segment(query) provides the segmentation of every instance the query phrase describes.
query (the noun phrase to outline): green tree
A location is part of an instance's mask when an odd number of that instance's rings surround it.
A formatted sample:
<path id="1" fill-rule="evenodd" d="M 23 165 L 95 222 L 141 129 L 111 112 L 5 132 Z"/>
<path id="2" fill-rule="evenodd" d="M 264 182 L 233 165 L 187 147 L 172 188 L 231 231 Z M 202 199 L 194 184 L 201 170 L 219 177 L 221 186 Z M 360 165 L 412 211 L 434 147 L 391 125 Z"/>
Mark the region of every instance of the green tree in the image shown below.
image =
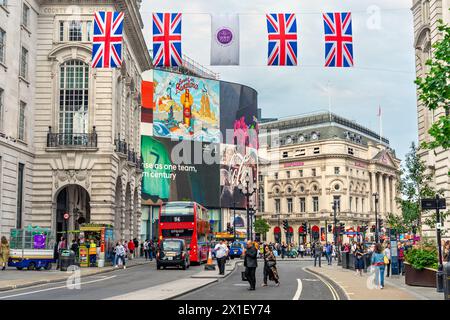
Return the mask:
<path id="1" fill-rule="evenodd" d="M 442 107 L 445 111 L 445 115 L 441 116 L 431 127 L 428 132 L 434 140 L 422 143 L 421 147 L 428 149 L 433 149 L 441 147 L 447 150 L 450 148 L 450 70 L 450 26 L 444 25 L 441 20 L 438 28 L 442 35 L 442 39 L 433 45 L 433 57 L 425 63 L 429 66 L 429 70 L 424 78 L 417 78 L 415 82 L 418 86 L 419 99 L 423 102 L 426 107 L 431 110 L 435 110 Z"/>
<path id="2" fill-rule="evenodd" d="M 270 225 L 267 222 L 267 221 L 261 218 L 257 218 L 255 221 L 254 227 L 255 229 L 255 233 L 258 233 L 262 235 L 266 234 L 270 229 Z"/>

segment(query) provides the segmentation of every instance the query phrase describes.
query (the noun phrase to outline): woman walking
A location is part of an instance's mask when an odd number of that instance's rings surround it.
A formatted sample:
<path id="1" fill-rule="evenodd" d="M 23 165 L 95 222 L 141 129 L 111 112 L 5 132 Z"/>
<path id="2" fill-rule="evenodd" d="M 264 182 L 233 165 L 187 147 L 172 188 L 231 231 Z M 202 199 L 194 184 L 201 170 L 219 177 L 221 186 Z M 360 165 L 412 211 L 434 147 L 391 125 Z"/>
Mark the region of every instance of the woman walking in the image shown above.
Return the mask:
<path id="1" fill-rule="evenodd" d="M 375 269 L 375 279 L 376 283 L 380 289 L 384 289 L 384 280 L 385 262 L 383 250 L 381 244 L 377 243 L 375 247 L 375 250 L 372 256 L 371 261 L 371 262 Z"/>
<path id="2" fill-rule="evenodd" d="M 355 265 L 356 275 L 358 275 L 362 276 L 362 273 L 364 269 L 364 260 L 363 258 L 365 253 L 361 243 L 358 243 L 354 252 L 355 260 Z"/>
<path id="3" fill-rule="evenodd" d="M 272 281 L 276 282 L 276 286 L 280 286 L 279 278 L 276 266 L 276 259 L 273 253 L 271 248 L 265 244 L 264 249 L 264 267 L 263 271 L 264 277 L 264 282 L 262 285 L 263 287 L 267 286 L 267 278 Z"/>
<path id="4" fill-rule="evenodd" d="M 5 270 L 8 263 L 10 253 L 10 249 L 9 244 L 5 236 L 3 236 L 1 237 L 0 248 L 0 264 L 2 268 L 2 271 Z"/>

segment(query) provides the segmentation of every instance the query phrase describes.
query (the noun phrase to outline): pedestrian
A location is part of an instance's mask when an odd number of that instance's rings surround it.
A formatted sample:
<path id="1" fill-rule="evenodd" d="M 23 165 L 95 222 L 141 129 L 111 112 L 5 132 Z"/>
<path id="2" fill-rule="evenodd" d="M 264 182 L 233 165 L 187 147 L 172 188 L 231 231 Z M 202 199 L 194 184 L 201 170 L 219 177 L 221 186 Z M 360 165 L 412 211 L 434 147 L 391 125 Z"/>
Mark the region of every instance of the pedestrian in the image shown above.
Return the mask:
<path id="1" fill-rule="evenodd" d="M 247 290 L 255 290 L 256 282 L 256 278 L 257 258 L 257 254 L 258 256 L 257 250 L 253 244 L 251 240 L 247 241 L 247 248 L 246 248 L 244 261 L 245 271 L 246 276 L 250 285 L 249 289 Z"/>
<path id="2" fill-rule="evenodd" d="M 218 244 L 217 243 L 214 249 L 215 254 L 219 270 L 219 275 L 224 275 L 226 259 L 227 259 L 228 249 L 223 240 L 220 240 Z"/>
<path id="3" fill-rule="evenodd" d="M 2 267 L 2 271 L 4 271 L 5 270 L 8 263 L 10 252 L 10 247 L 7 238 L 4 236 L 1 237 L 0 246 L 0 266 Z"/>
<path id="4" fill-rule="evenodd" d="M 264 247 L 264 264 L 263 277 L 264 275 L 263 281 L 264 281 L 262 285 L 263 287 L 267 286 L 267 277 L 270 280 L 275 282 L 277 287 L 280 284 L 279 279 L 278 272 L 276 266 L 276 258 L 273 253 L 270 247 L 266 245 Z"/>
<path id="5" fill-rule="evenodd" d="M 126 252 L 125 248 L 120 241 L 116 244 L 115 251 L 116 256 L 115 263 L 115 267 L 118 268 L 118 264 L 119 260 L 121 261 L 123 265 L 123 269 L 126 269 L 126 263 L 125 256 Z"/>
<path id="6" fill-rule="evenodd" d="M 155 258 L 156 260 L 156 240 L 152 240 L 150 243 L 150 248 L 149 246 L 150 252 L 150 261 L 151 261 Z"/>
<path id="7" fill-rule="evenodd" d="M 391 262 L 391 244 L 388 242 L 385 249 L 384 250 L 384 254 L 387 258 L 389 262 L 386 266 L 387 273 L 386 277 L 388 277 L 390 276 Z"/>
<path id="8" fill-rule="evenodd" d="M 129 255 L 129 259 L 132 260 L 133 258 L 134 253 L 135 249 L 135 245 L 133 241 L 134 240 L 131 240 L 129 241 L 127 246 L 128 246 Z"/>
<path id="9" fill-rule="evenodd" d="M 371 258 L 371 263 L 373 267 L 374 265 L 375 271 L 375 281 L 379 289 L 383 289 L 384 287 L 384 279 L 385 263 L 384 258 L 385 256 L 382 247 L 380 243 L 377 243 L 375 247 L 375 251 L 373 254 Z"/>
<path id="10" fill-rule="evenodd" d="M 281 246 L 281 255 L 283 260 L 285 256 L 286 255 L 286 251 L 287 247 L 285 243 L 283 242 Z"/>
<path id="11" fill-rule="evenodd" d="M 399 273 L 402 275 L 404 275 L 404 256 L 405 250 L 402 244 L 400 243 L 398 243 L 398 255 Z"/>
<path id="12" fill-rule="evenodd" d="M 321 241 L 317 241 L 313 246 L 314 258 L 314 267 L 316 267 L 317 261 L 318 258 L 319 262 L 319 267 L 321 267 L 321 259 L 323 252 L 323 248 L 321 243 L 319 242 Z"/>
<path id="13" fill-rule="evenodd" d="M 134 256 L 132 257 L 137 258 L 139 257 L 139 242 L 136 237 L 135 239 L 134 237 L 133 242 L 135 248 L 134 251 Z"/>
<path id="14" fill-rule="evenodd" d="M 97 254 L 97 246 L 93 239 L 90 239 L 89 247 L 88 251 L 89 257 L 89 261 L 90 267 L 94 267 L 96 266 Z"/>
<path id="15" fill-rule="evenodd" d="M 354 252 L 355 261 L 355 265 L 356 275 L 358 275 L 362 276 L 362 273 L 364 269 L 364 256 L 365 254 L 364 249 L 361 243 L 358 243 Z"/>
<path id="16" fill-rule="evenodd" d="M 304 256 L 305 251 L 305 247 L 303 243 L 299 245 L 299 252 L 302 259 Z"/>
<path id="17" fill-rule="evenodd" d="M 78 243 L 76 239 L 72 240 L 71 248 L 70 249 L 74 252 L 76 259 L 77 260 L 78 260 L 79 254 L 79 247 Z"/>
<path id="18" fill-rule="evenodd" d="M 149 248 L 149 243 L 148 239 L 146 239 L 143 244 L 143 248 L 144 252 L 145 260 L 148 260 L 149 258 L 149 254 L 150 256 L 149 251 L 150 251 Z"/>
<path id="19" fill-rule="evenodd" d="M 325 247 L 325 251 L 328 264 L 328 265 L 332 265 L 332 259 L 333 247 L 330 242 L 327 242 L 326 246 Z"/>
<path id="20" fill-rule="evenodd" d="M 443 253 L 443 257 L 444 261 L 449 262 L 450 262 L 450 240 L 447 240 L 444 244 Z"/>

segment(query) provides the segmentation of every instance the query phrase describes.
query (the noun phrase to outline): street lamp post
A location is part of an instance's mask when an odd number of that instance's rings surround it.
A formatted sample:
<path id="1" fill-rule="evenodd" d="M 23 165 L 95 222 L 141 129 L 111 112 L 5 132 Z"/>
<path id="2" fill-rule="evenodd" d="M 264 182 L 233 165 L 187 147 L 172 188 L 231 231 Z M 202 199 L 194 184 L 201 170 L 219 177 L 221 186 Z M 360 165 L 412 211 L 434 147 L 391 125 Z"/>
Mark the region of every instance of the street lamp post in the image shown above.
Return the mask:
<path id="1" fill-rule="evenodd" d="M 379 231 L 378 218 L 377 209 L 379 198 L 379 197 L 378 193 L 373 193 L 373 195 L 375 202 L 375 242 L 378 243 L 379 243 Z"/>
<path id="2" fill-rule="evenodd" d="M 250 211 L 249 204 L 250 198 L 256 191 L 256 187 L 252 181 L 252 188 L 250 185 L 250 177 L 248 172 L 247 171 L 245 178 L 245 185 L 242 185 L 242 183 L 239 184 L 238 187 L 240 191 L 246 198 L 246 202 L 247 222 L 247 239 L 249 240 L 253 240 L 252 233 L 250 229 Z"/>
<path id="3" fill-rule="evenodd" d="M 334 238 L 334 242 L 337 249 L 338 261 L 338 266 L 341 265 L 342 265 L 340 247 L 341 247 L 339 243 L 338 244 L 337 229 L 337 209 L 336 200 L 334 200 L 332 208 L 333 209 L 334 227 L 333 234 Z"/>
<path id="4" fill-rule="evenodd" d="M 438 253 L 438 257 L 439 261 L 438 270 L 436 274 L 437 284 L 437 292 L 443 292 L 444 283 L 443 262 L 442 252 L 441 239 L 441 222 L 439 206 L 439 199 L 440 199 L 439 195 L 436 195 L 436 229 L 437 239 Z"/>

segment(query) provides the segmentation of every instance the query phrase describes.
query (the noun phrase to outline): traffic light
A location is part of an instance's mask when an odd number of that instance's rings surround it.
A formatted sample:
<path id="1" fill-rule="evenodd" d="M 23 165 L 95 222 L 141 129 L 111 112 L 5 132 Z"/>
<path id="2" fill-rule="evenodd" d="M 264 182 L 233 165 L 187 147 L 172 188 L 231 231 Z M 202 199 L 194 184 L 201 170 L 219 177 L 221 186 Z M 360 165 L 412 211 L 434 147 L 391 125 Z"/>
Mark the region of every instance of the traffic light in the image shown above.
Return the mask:
<path id="1" fill-rule="evenodd" d="M 306 232 L 307 234 L 308 229 L 306 221 L 305 223 L 302 224 L 302 226 L 305 234 Z"/>
<path id="2" fill-rule="evenodd" d="M 342 234 L 344 234 L 345 230 L 345 223 L 340 223 L 339 229 L 339 233 Z"/>
<path id="3" fill-rule="evenodd" d="M 376 226 L 374 225 L 372 225 L 371 229 L 371 233 L 372 231 L 374 233 L 376 229 Z"/>
<path id="4" fill-rule="evenodd" d="M 331 233 L 332 231 L 332 225 L 328 225 L 328 232 Z"/>
<path id="5" fill-rule="evenodd" d="M 231 224 L 229 223 L 227 223 L 227 229 L 226 229 L 228 233 L 231 233 Z"/>
<path id="6" fill-rule="evenodd" d="M 379 219 L 379 228 L 380 230 L 383 226 L 383 219 Z"/>
<path id="7" fill-rule="evenodd" d="M 288 230 L 288 226 L 289 228 L 288 224 L 288 220 L 283 220 L 283 228 L 286 233 Z"/>

